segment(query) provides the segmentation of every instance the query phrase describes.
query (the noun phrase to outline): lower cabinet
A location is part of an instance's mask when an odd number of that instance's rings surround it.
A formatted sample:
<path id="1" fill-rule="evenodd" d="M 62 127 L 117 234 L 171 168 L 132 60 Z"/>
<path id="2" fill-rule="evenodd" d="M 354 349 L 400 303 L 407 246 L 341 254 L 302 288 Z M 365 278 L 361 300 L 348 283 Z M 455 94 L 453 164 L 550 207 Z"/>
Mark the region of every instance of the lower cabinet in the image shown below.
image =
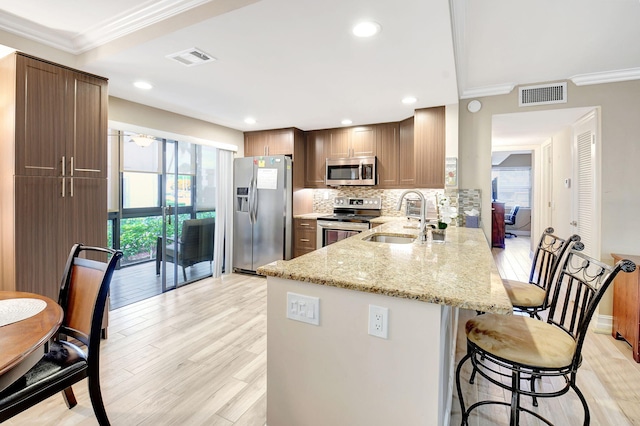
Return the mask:
<path id="1" fill-rule="evenodd" d="M 13 225 L 11 229 L 11 241 L 5 239 L 3 247 L 3 258 L 2 277 L 15 283 L 15 290 L 40 294 L 57 301 L 62 276 L 69 253 L 74 243 L 103 247 L 107 247 L 107 178 L 87 178 L 20 176 L 15 176 L 15 185 Z M 94 260 L 107 261 L 107 258 Z M 107 316 L 103 326 L 107 325 Z"/>
<path id="2" fill-rule="evenodd" d="M 505 204 L 498 202 L 492 202 L 492 227 L 491 231 L 492 237 L 492 247 L 505 248 L 505 225 L 504 221 L 505 213 Z"/>
<path id="3" fill-rule="evenodd" d="M 294 232 L 293 257 L 297 257 L 310 252 L 316 250 L 316 243 L 317 221 L 314 219 L 304 219 L 294 218 Z"/>
<path id="4" fill-rule="evenodd" d="M 631 345 L 632 355 L 636 362 L 640 362 L 640 270 L 640 256 L 636 255 L 612 254 L 615 263 L 623 259 L 628 259 L 639 265 L 633 273 L 619 273 L 614 280 L 613 287 L 613 329 L 612 334 L 615 339 L 624 339 Z"/>

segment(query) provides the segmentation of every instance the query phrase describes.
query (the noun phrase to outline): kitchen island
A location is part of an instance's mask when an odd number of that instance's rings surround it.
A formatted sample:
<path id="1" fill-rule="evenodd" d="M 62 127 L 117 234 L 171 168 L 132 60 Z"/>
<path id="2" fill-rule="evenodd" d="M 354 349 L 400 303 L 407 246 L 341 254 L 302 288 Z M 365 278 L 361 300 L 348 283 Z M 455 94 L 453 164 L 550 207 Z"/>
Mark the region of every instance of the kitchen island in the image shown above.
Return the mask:
<path id="1" fill-rule="evenodd" d="M 492 257 L 486 238 L 480 229 L 450 227 L 444 244 L 432 243 L 391 244 L 365 241 L 371 234 L 417 235 L 418 229 L 405 227 L 406 221 L 393 221 L 290 261 L 278 261 L 258 268 L 258 273 L 267 276 L 268 329 L 267 366 L 267 422 L 270 426 L 347 424 L 352 425 L 447 425 L 451 404 L 458 308 L 510 315 L 512 308 Z M 369 335 L 369 306 L 387 309 L 387 339 Z M 286 318 L 293 311 L 304 312 L 307 323 Z M 298 299 L 294 305 L 287 303 L 288 293 Z M 313 300 L 304 297 L 317 298 L 319 309 L 313 310 Z"/>

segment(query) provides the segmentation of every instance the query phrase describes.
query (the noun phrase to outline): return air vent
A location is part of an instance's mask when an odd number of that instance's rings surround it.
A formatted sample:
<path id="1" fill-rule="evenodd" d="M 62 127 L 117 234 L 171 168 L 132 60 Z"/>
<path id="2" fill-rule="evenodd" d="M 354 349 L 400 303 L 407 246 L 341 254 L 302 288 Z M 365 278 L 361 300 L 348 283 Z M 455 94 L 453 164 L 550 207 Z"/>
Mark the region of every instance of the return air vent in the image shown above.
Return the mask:
<path id="1" fill-rule="evenodd" d="M 165 56 L 168 58 L 176 61 L 186 66 L 193 66 L 200 65 L 206 63 L 215 61 L 217 59 L 197 48 L 191 48 L 186 50 Z"/>
<path id="2" fill-rule="evenodd" d="M 550 104 L 563 103 L 567 103 L 567 82 L 562 83 L 521 87 L 519 89 L 519 106 L 529 106 Z"/>

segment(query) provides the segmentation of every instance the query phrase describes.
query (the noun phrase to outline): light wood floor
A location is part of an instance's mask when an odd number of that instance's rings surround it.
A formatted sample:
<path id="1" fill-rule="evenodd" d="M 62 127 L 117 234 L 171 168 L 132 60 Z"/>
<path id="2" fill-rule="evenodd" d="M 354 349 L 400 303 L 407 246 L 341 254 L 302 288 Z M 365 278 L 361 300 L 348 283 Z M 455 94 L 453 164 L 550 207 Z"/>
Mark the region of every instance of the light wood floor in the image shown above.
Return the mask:
<path id="1" fill-rule="evenodd" d="M 111 311 L 109 337 L 102 345 L 102 388 L 106 407 L 113 425 L 211 425 L 264 426 L 266 417 L 266 280 L 262 278 L 233 274 L 219 279 L 207 279 L 164 294 Z M 633 362 L 628 344 L 614 340 L 610 335 L 590 334 L 584 352 L 584 363 L 578 374 L 578 383 L 590 404 L 593 425 L 625 425 L 640 424 L 640 366 Z M 73 387 L 79 403 L 72 411 L 67 409 L 61 396 L 55 396 L 8 421 L 7 425 L 96 425 L 85 382 Z M 527 279 L 529 266 L 529 238 L 508 238 L 506 250 L 494 250 L 494 256 L 501 272 L 507 278 Z M 574 394 L 570 393 L 559 402 L 541 401 L 541 408 L 561 425 L 581 424 L 581 409 Z M 504 413 L 491 412 L 492 418 L 485 413 L 475 419 L 472 425 L 489 425 L 506 424 Z M 503 399 L 504 393 L 494 391 L 478 379 L 475 386 L 465 385 L 465 392 L 473 399 L 477 393 L 492 392 Z M 453 402 L 452 424 L 460 424 L 458 399 Z M 459 339 L 458 360 L 464 352 L 464 337 Z M 462 312 L 460 326 L 464 326 L 464 319 L 476 312 Z M 301 425 L 271 425 L 276 426 L 305 426 Z"/>

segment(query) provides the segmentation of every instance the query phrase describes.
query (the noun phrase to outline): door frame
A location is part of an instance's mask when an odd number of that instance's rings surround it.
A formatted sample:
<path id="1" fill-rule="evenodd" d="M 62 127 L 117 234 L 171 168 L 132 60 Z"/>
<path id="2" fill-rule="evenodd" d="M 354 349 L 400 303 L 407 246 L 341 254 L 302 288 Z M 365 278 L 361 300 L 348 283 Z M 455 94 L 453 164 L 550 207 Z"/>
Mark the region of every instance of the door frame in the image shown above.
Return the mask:
<path id="1" fill-rule="evenodd" d="M 592 208 L 593 212 L 592 234 L 590 235 L 588 247 L 585 243 L 585 253 L 597 259 L 601 259 L 601 198 L 600 194 L 601 182 L 601 156 L 600 119 L 599 108 L 594 108 L 575 122 L 572 126 L 572 163 L 573 169 L 571 186 L 572 206 L 572 222 L 570 223 L 573 233 L 577 233 L 583 237 L 579 231 L 583 220 L 580 216 L 579 211 L 579 182 L 578 178 L 579 169 L 578 164 L 579 160 L 578 151 L 578 135 L 590 130 L 592 143 L 591 152 L 591 159 L 593 172 L 591 189 L 593 200 Z"/>

